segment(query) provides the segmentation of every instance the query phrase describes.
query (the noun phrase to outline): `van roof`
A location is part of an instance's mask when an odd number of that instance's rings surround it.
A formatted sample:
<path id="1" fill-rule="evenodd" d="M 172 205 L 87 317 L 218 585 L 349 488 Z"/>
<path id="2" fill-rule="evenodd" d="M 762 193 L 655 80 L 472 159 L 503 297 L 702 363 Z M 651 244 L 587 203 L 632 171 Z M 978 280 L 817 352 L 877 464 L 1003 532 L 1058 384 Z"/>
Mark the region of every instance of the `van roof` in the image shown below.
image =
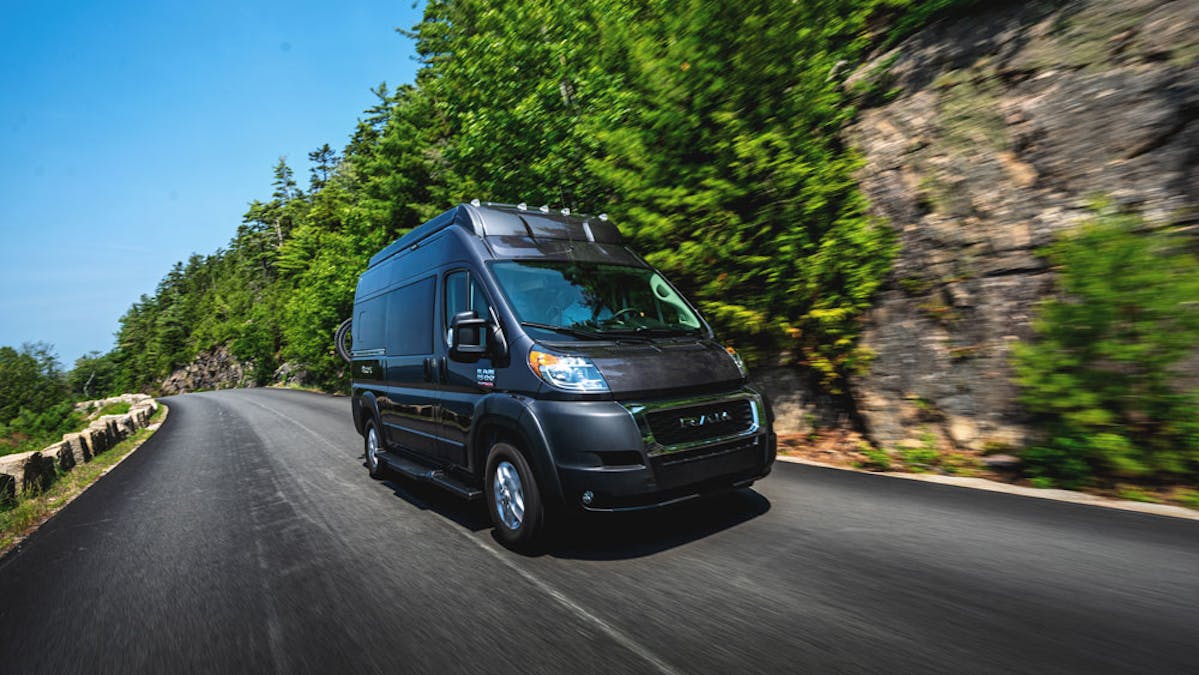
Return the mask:
<path id="1" fill-rule="evenodd" d="M 458 226 L 479 237 L 517 237 L 538 240 L 550 239 L 594 242 L 620 245 L 624 241 L 618 228 L 603 217 L 554 212 L 543 207 L 530 209 L 523 205 L 513 205 L 485 202 L 460 204 L 410 231 L 371 257 L 367 268 L 373 267 L 399 252 L 413 247 L 423 240 L 450 227 Z"/>

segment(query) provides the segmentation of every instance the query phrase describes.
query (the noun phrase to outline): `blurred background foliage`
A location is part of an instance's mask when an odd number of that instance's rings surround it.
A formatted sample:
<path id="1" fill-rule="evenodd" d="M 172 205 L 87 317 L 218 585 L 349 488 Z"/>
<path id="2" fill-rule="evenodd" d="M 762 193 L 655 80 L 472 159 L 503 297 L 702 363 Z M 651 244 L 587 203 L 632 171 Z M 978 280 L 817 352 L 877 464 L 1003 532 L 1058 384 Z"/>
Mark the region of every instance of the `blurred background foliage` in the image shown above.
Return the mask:
<path id="1" fill-rule="evenodd" d="M 856 112 L 840 81 L 867 53 L 962 2 L 893 0 L 808 1 L 760 0 L 739 3 L 589 0 L 432 0 L 422 22 L 406 34 L 416 40 L 422 65 L 414 84 L 375 90 L 379 102 L 363 113 L 347 145 L 339 151 L 323 145 L 308 156 L 313 168 L 304 186 L 281 159 L 270 198 L 252 203 L 228 248 L 175 265 L 152 295 L 142 296 L 122 319 L 116 350 L 80 363 L 103 374 L 109 391 L 150 389 L 201 351 L 226 343 L 238 358 L 254 362 L 256 381 L 266 383 L 283 361 L 304 369 L 313 385 L 344 389 L 346 374 L 332 350 L 331 333 L 350 311 L 355 280 L 371 254 L 408 230 L 456 203 L 470 199 L 568 206 L 580 212 L 608 212 L 644 254 L 693 296 L 711 321 L 751 358 L 811 365 L 832 390 L 869 361 L 858 345 L 859 317 L 888 271 L 895 244 L 888 228 L 872 220 L 852 177 L 860 162 L 838 133 Z"/>
<path id="2" fill-rule="evenodd" d="M 1140 218 L 1108 212 L 1055 243 L 1045 252 L 1056 268 L 1060 296 L 1042 301 L 1034 326 L 1036 341 L 1015 346 L 1014 361 L 1024 402 L 1048 433 L 1045 442 L 1022 453 L 1031 476 L 1068 487 L 1079 487 L 1096 474 L 1129 477 L 1194 475 L 1199 469 L 1199 391 L 1182 386 L 1178 367 L 1199 346 L 1199 259 L 1185 248 L 1187 243 L 1167 233 L 1147 231 Z"/>

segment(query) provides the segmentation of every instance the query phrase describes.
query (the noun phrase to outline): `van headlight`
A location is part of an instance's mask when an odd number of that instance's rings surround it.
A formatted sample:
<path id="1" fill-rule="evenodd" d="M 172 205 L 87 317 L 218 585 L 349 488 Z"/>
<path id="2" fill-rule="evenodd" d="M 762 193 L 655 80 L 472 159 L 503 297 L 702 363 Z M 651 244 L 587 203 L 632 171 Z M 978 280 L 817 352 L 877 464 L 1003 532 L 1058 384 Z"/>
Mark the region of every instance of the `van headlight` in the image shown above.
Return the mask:
<path id="1" fill-rule="evenodd" d="M 743 378 L 748 377 L 748 372 L 743 360 L 736 350 L 731 346 L 726 346 L 725 350 L 732 358 L 740 373 Z"/>
<path id="2" fill-rule="evenodd" d="M 536 346 L 529 352 L 529 364 L 534 373 L 547 383 L 557 388 L 574 392 L 609 392 L 609 387 L 598 369 L 587 357 L 554 354 L 541 351 Z"/>

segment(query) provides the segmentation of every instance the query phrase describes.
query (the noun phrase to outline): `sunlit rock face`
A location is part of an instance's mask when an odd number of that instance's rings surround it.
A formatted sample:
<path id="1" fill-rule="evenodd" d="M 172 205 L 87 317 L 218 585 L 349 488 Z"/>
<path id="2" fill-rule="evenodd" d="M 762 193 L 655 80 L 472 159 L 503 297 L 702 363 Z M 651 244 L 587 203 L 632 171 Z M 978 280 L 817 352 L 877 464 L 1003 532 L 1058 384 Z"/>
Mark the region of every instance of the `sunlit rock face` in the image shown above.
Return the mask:
<path id="1" fill-rule="evenodd" d="M 853 382 L 854 400 L 872 441 L 891 446 L 931 432 L 960 448 L 982 449 L 1024 445 L 1033 432 L 1019 403 L 1008 358 L 1012 341 L 1029 339 L 1035 304 L 1053 290 L 1053 273 L 1036 251 L 1090 216 L 1098 199 L 1143 216 L 1148 226 L 1195 232 L 1199 213 L 1199 5 L 1192 1 L 1089 0 L 1077 2 L 981 4 L 986 8 L 934 24 L 851 74 L 845 85 L 862 94 L 862 111 L 848 138 L 866 159 L 859 180 L 873 211 L 893 226 L 901 247 L 890 282 L 870 314 L 863 342 L 878 354 L 870 373 Z"/>
<path id="2" fill-rule="evenodd" d="M 193 391 L 212 390 L 254 386 L 253 375 L 253 364 L 244 364 L 232 354 L 227 346 L 221 346 L 198 354 L 192 362 L 172 373 L 161 385 L 162 394 L 167 395 L 185 393 Z"/>

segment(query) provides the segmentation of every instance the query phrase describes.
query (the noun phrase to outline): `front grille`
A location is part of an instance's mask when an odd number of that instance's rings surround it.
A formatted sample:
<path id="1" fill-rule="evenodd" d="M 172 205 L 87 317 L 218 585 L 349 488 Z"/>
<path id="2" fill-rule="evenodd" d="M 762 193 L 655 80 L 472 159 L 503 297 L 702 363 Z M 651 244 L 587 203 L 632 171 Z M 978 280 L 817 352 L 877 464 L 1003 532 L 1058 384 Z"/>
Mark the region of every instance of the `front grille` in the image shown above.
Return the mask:
<path id="1" fill-rule="evenodd" d="M 758 438 L 751 437 L 710 445 L 702 446 L 688 450 L 663 454 L 655 457 L 653 463 L 654 469 L 661 469 L 718 458 L 722 456 L 753 451 L 761 447 Z"/>
<path id="2" fill-rule="evenodd" d="M 648 413 L 646 418 L 655 440 L 660 444 L 670 446 L 704 441 L 747 432 L 754 425 L 754 412 L 750 400 L 740 399 L 730 401 L 714 402 Z"/>
<path id="3" fill-rule="evenodd" d="M 743 477 L 748 474 L 760 473 L 765 464 L 765 450 L 760 437 L 753 437 L 655 457 L 650 460 L 659 488 L 672 488 L 722 478 Z"/>

